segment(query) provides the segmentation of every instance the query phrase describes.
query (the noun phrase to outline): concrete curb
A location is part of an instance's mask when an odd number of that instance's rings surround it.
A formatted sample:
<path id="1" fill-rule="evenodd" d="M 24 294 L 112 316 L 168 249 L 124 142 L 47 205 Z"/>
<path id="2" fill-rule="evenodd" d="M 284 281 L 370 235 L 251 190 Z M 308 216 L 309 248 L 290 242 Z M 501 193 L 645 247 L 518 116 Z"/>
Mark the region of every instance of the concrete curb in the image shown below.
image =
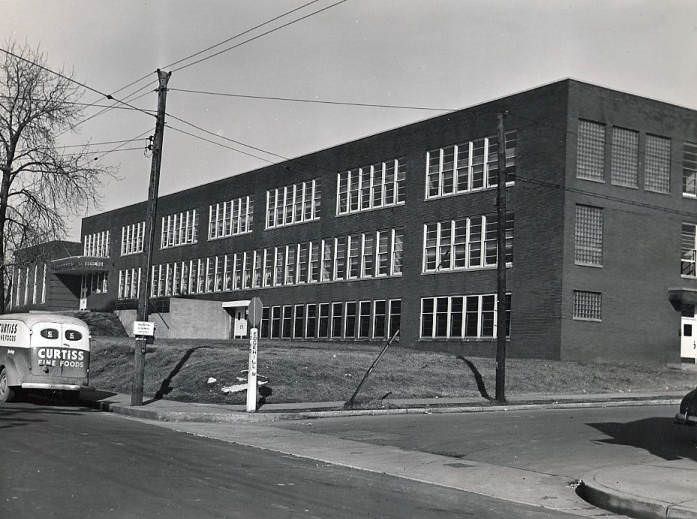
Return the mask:
<path id="1" fill-rule="evenodd" d="M 215 411 L 196 409 L 196 404 L 192 404 L 192 409 L 184 411 L 161 409 L 144 406 L 136 407 L 104 401 L 95 402 L 96 409 L 139 418 L 168 422 L 233 423 L 267 423 L 285 420 L 298 420 L 358 416 L 379 416 L 413 414 L 435 414 L 522 411 L 526 410 L 600 408 L 657 405 L 678 405 L 681 399 L 667 398 L 566 402 L 525 403 L 500 406 L 491 405 L 405 408 L 309 411 L 300 410 L 296 411 L 263 412 L 249 413 L 231 410 Z"/>
<path id="2" fill-rule="evenodd" d="M 642 519 L 697 519 L 697 510 L 691 509 L 675 504 L 629 493 L 607 486 L 596 480 L 596 476 L 605 470 L 599 469 L 583 477 L 577 489 L 578 495 L 594 506 L 616 513 Z"/>

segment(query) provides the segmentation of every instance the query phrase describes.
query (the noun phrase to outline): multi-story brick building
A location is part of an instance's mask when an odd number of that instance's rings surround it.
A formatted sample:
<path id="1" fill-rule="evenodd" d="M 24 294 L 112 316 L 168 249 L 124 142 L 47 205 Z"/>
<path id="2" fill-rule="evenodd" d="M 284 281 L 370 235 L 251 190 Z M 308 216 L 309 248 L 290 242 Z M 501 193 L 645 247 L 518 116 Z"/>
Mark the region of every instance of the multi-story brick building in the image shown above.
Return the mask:
<path id="1" fill-rule="evenodd" d="M 496 243 L 497 113 L 506 112 L 507 242 L 505 257 L 508 272 L 510 355 L 573 359 L 677 359 L 697 356 L 691 337 L 697 293 L 695 261 L 697 217 L 697 111 L 571 80 L 563 81 L 364 138 L 164 197 L 159 200 L 153 267 L 150 273 L 160 334 L 184 337 L 245 335 L 244 304 L 255 295 L 265 303 L 261 337 L 355 341 L 384 339 L 399 328 L 402 345 L 481 355 L 494 355 L 496 328 Z M 144 202 L 85 218 L 82 227 L 83 258 L 74 258 L 72 270 L 54 261 L 58 269 L 82 278 L 82 306 L 93 290 L 107 293 L 124 321 L 134 317 L 139 276 L 143 275 Z M 28 268 L 15 274 L 14 305 L 56 308 L 50 293 L 43 304 L 21 297 L 33 271 Z M 109 267 L 88 268 L 95 256 Z"/>

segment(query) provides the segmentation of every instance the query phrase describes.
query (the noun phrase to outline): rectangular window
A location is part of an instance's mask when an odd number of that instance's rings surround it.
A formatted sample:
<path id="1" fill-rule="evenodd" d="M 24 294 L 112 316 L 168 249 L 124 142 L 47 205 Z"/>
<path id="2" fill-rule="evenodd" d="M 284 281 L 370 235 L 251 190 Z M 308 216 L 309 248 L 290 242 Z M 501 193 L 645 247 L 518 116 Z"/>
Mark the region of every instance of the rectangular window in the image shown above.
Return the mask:
<path id="1" fill-rule="evenodd" d="M 308 281 L 312 283 L 318 282 L 320 279 L 321 248 L 321 242 L 314 241 L 316 242 L 310 242 L 309 250 L 310 254 L 309 280 Z"/>
<path id="2" fill-rule="evenodd" d="M 360 234 L 348 236 L 349 241 L 348 254 L 349 254 L 348 259 L 349 269 L 348 274 L 348 278 L 358 278 L 360 275 L 361 249 L 362 240 Z"/>
<path id="3" fill-rule="evenodd" d="M 110 257 L 110 230 L 98 232 L 83 236 L 84 243 L 83 248 L 83 255 L 91 257 Z"/>
<path id="4" fill-rule="evenodd" d="M 44 263 L 43 268 L 42 284 L 41 295 L 41 303 L 45 305 L 46 299 L 46 283 L 47 269 L 47 265 L 48 264 Z M 10 295 L 10 303 L 12 299 Z M 140 273 L 140 267 L 139 270 L 139 275 Z"/>
<path id="5" fill-rule="evenodd" d="M 645 165 L 644 189 L 648 191 L 663 193 L 670 193 L 670 154 L 671 150 L 669 138 L 652 135 L 646 135 Z"/>
<path id="6" fill-rule="evenodd" d="M 401 299 L 394 299 L 389 301 L 389 331 L 388 336 L 391 337 L 400 329 L 401 323 Z"/>
<path id="7" fill-rule="evenodd" d="M 377 247 L 376 253 L 377 257 L 377 269 L 376 276 L 386 276 L 390 274 L 390 247 L 392 235 L 392 231 L 386 231 L 378 231 L 376 243 Z"/>
<path id="8" fill-rule="evenodd" d="M 634 188 L 638 187 L 638 156 L 639 134 L 635 131 L 617 127 L 612 127 L 612 134 L 611 159 L 611 183 L 615 185 Z"/>
<path id="9" fill-rule="evenodd" d="M 138 223 L 122 226 L 121 235 L 121 256 L 139 253 L 143 252 L 145 225 L 145 221 Z"/>
<path id="10" fill-rule="evenodd" d="M 426 199 L 430 198 L 453 195 L 496 186 L 498 181 L 498 137 L 486 137 L 429 151 L 426 155 Z M 514 129 L 505 134 L 506 150 L 506 176 L 507 182 L 513 181 L 515 177 L 517 134 Z"/>
<path id="11" fill-rule="evenodd" d="M 281 338 L 281 307 L 279 306 L 272 307 L 271 330 L 271 338 Z"/>
<path id="12" fill-rule="evenodd" d="M 260 337 L 265 338 L 270 338 L 270 307 L 262 307 L 262 317 L 261 322 Z"/>
<path id="13" fill-rule="evenodd" d="M 375 241 L 375 236 L 371 234 L 363 234 L 363 246 L 361 268 L 361 277 L 373 277 L 375 274 L 375 249 L 374 245 Z"/>
<path id="14" fill-rule="evenodd" d="M 329 303 L 319 303 L 319 315 L 318 338 L 329 338 L 329 317 L 330 308 Z"/>
<path id="15" fill-rule="evenodd" d="M 323 282 L 331 281 L 333 277 L 334 267 L 334 239 L 327 239 L 322 241 L 323 247 L 321 279 L 319 279 Z"/>
<path id="16" fill-rule="evenodd" d="M 601 208 L 582 205 L 576 205 L 575 236 L 575 261 L 577 264 L 594 265 L 602 266 L 603 256 L 603 212 Z"/>
<path id="17" fill-rule="evenodd" d="M 337 199 L 336 214 L 341 215 L 396 205 L 405 201 L 394 195 L 404 191 L 405 172 L 403 159 L 393 159 L 391 160 L 338 173 L 337 178 Z M 399 176 L 394 173 L 400 171 Z"/>
<path id="18" fill-rule="evenodd" d="M 309 262 L 309 243 L 301 243 L 299 246 L 298 262 L 297 283 L 304 283 L 308 282 Z"/>
<path id="19" fill-rule="evenodd" d="M 605 139 L 605 125 L 587 120 L 579 120 L 577 148 L 577 178 L 604 182 Z"/>
<path id="20" fill-rule="evenodd" d="M 372 304 L 371 301 L 361 301 L 359 304 L 359 319 L 358 338 L 369 338 L 370 331 L 371 309 Z"/>
<path id="21" fill-rule="evenodd" d="M 306 307 L 303 305 L 295 305 L 293 338 L 304 338 L 304 334 L 305 324 L 304 320 L 305 316 L 304 312 Z"/>
<path id="22" fill-rule="evenodd" d="M 392 230 L 393 241 L 392 246 L 392 255 L 391 274 L 396 276 L 401 275 L 402 271 L 404 244 L 404 237 L 403 232 L 400 228 L 396 230 Z"/>
<path id="23" fill-rule="evenodd" d="M 492 294 L 486 295 L 448 296 L 421 299 L 421 338 L 491 339 L 496 336 L 496 296 Z M 510 295 L 507 295 L 507 309 L 506 315 L 507 337 L 510 332 Z"/>
<path id="24" fill-rule="evenodd" d="M 697 197 L 697 144 L 688 142 L 685 142 L 683 146 L 683 195 L 693 197 Z"/>
<path id="25" fill-rule="evenodd" d="M 339 302 L 334 302 L 336 303 L 332 303 L 332 329 L 331 334 L 332 338 L 341 338 L 342 336 L 343 307 L 343 303 Z"/>
<path id="26" fill-rule="evenodd" d="M 356 335 L 356 322 L 357 306 L 356 302 L 346 302 L 345 315 L 344 338 L 354 338 Z"/>
<path id="27" fill-rule="evenodd" d="M 602 316 L 601 310 L 602 308 L 602 293 L 596 292 L 573 290 L 574 297 L 573 316 L 574 319 L 585 320 L 600 321 Z"/>
<path id="28" fill-rule="evenodd" d="M 308 304 L 306 310 L 307 317 L 306 319 L 306 323 L 305 338 L 317 338 L 317 304 Z"/>
<path id="29" fill-rule="evenodd" d="M 244 196 L 228 201 L 210 205 L 209 212 L 208 240 L 212 240 L 252 232 L 253 206 L 253 196 Z"/>
<path id="30" fill-rule="evenodd" d="M 321 198 L 318 180 L 315 179 L 267 191 L 266 224 L 267 229 L 310 221 L 318 219 Z"/>
<path id="31" fill-rule="evenodd" d="M 198 235 L 198 213 L 196 208 L 188 211 L 176 214 L 164 216 L 162 217 L 161 238 L 161 249 L 196 243 Z"/>
<path id="32" fill-rule="evenodd" d="M 282 333 L 282 338 L 291 338 L 293 329 L 293 306 L 287 305 L 283 307 Z"/>
<path id="33" fill-rule="evenodd" d="M 373 326 L 373 338 L 384 338 L 386 331 L 386 300 L 375 300 L 374 303 Z"/>
<path id="34" fill-rule="evenodd" d="M 294 245 L 290 245 L 286 247 L 285 281 L 285 285 L 290 285 L 294 283 L 296 274 L 297 258 L 297 247 Z"/>
<path id="35" fill-rule="evenodd" d="M 697 252 L 696 237 L 696 231 L 697 225 L 683 222 L 681 230 L 681 275 L 689 277 L 697 277 L 695 265 Z"/>

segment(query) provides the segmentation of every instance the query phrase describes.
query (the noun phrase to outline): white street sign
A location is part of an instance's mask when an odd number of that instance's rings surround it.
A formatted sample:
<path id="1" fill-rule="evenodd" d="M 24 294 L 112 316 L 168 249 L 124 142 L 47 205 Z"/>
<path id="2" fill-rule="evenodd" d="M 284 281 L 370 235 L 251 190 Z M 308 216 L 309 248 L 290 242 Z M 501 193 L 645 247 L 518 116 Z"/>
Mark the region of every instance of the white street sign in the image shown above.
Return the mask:
<path id="1" fill-rule="evenodd" d="M 133 336 L 154 336 L 154 330 L 155 326 L 154 323 L 146 321 L 133 321 Z"/>
<path id="2" fill-rule="evenodd" d="M 258 338 L 258 328 L 255 327 L 250 329 L 250 344 L 249 363 L 248 376 L 247 393 L 246 408 L 247 412 L 256 412 L 257 378 L 257 360 Z"/>

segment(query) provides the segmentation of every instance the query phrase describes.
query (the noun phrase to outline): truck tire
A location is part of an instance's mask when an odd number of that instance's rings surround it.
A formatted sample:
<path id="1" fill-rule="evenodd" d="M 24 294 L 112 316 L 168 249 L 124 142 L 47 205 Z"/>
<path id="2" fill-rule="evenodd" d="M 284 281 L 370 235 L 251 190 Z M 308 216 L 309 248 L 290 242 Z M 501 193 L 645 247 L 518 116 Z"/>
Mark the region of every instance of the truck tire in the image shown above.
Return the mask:
<path id="1" fill-rule="evenodd" d="M 8 384 L 7 371 L 4 367 L 0 367 L 0 403 L 9 402 L 13 400 L 14 396 L 14 391 Z"/>

